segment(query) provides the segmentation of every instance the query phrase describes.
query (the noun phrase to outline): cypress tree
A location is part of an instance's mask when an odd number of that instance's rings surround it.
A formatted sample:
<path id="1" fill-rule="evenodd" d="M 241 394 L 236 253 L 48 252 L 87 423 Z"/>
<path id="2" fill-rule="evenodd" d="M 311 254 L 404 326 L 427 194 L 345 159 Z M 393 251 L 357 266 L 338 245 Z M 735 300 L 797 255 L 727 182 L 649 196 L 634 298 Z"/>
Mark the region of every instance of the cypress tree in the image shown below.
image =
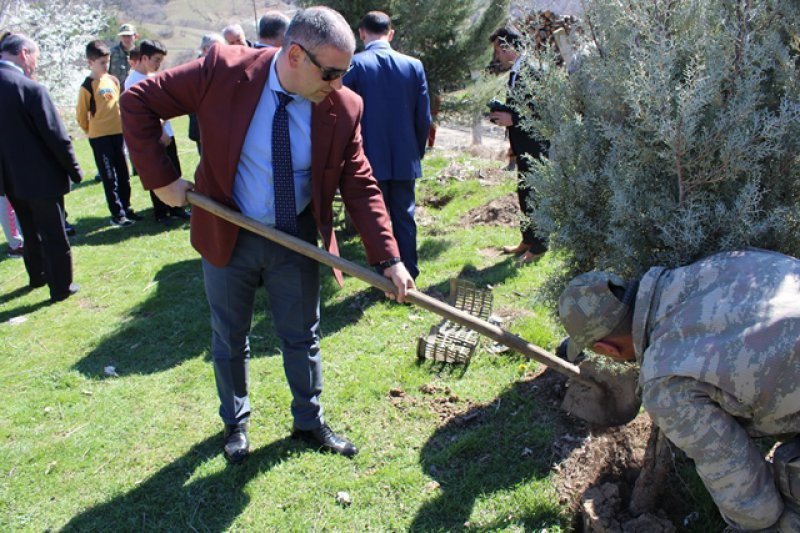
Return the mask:
<path id="1" fill-rule="evenodd" d="M 800 256 L 800 87 L 797 68 L 800 13 L 791 0 L 652 0 L 644 3 L 615 0 L 587 0 L 580 30 L 569 35 L 576 53 L 568 68 L 557 66 L 556 53 L 529 53 L 528 60 L 536 74 L 524 78 L 518 90 L 530 96 L 524 124 L 532 132 L 551 141 L 549 159 L 535 165 L 527 180 L 537 192 L 538 208 L 529 213 L 539 232 L 550 237 L 552 250 L 565 261 L 564 277 L 594 269 L 610 270 L 631 278 L 656 264 L 674 268 L 715 252 L 754 246 Z"/>

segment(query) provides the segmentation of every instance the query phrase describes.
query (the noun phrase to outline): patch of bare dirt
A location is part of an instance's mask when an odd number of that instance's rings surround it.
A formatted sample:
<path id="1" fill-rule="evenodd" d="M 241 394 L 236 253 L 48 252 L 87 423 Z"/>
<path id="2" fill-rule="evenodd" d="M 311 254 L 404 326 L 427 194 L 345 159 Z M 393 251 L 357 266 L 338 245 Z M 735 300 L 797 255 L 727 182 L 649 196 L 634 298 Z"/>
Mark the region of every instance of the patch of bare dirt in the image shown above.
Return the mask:
<path id="1" fill-rule="evenodd" d="M 415 208 L 415 214 L 414 216 L 416 224 L 421 227 L 427 227 L 431 226 L 436 222 L 435 218 L 428 210 L 425 206 L 417 204 Z"/>
<path id="2" fill-rule="evenodd" d="M 537 413 L 537 417 L 547 417 L 555 435 L 551 448 L 555 485 L 559 500 L 575 518 L 576 531 L 610 533 L 646 532 L 667 533 L 677 531 L 669 516 L 669 497 L 657 502 L 655 509 L 634 516 L 629 507 L 635 483 L 642 468 L 646 449 L 652 426 L 649 416 L 642 413 L 626 426 L 614 428 L 592 428 L 582 421 L 568 415 L 558 409 L 568 385 L 565 377 L 549 369 L 526 374 L 519 384 L 522 393 L 536 397 L 539 402 L 552 408 Z M 480 422 L 495 411 L 491 404 L 476 404 L 460 398 L 445 385 L 430 382 L 418 388 L 421 395 L 407 394 L 398 388 L 389 392 L 389 400 L 401 410 L 410 405 L 427 407 L 437 414 L 442 424 L 464 426 Z M 516 318 L 512 312 L 507 319 Z"/>
<path id="3" fill-rule="evenodd" d="M 483 257 L 491 259 L 495 259 L 503 254 L 501 249 L 492 247 L 494 248 L 486 248 L 478 250 L 477 253 Z"/>
<path id="4" fill-rule="evenodd" d="M 477 176 L 481 183 L 482 184 L 490 185 L 497 184 L 513 180 L 518 180 L 516 172 L 506 170 L 499 168 L 485 168 L 479 170 Z"/>
<path id="5" fill-rule="evenodd" d="M 492 316 L 492 320 L 500 323 L 503 327 L 507 327 L 518 319 L 521 318 L 532 316 L 533 312 L 527 309 L 511 307 L 502 307 L 493 311 Z"/>
<path id="6" fill-rule="evenodd" d="M 463 400 L 448 387 L 430 382 L 419 387 L 422 397 L 411 396 L 401 389 L 397 388 L 391 389 L 389 393 L 390 400 L 394 406 L 402 410 L 410 406 L 415 406 L 421 404 L 425 405 L 431 410 L 437 414 L 441 423 L 445 424 L 452 421 L 459 425 L 465 424 L 479 417 L 474 407 L 477 405 L 470 401 Z"/>
<path id="7" fill-rule="evenodd" d="M 552 468 L 558 474 L 556 487 L 561 503 L 576 511 L 580 508 L 582 495 L 593 485 L 607 481 L 620 480 L 632 487 L 641 467 L 651 422 L 648 415 L 639 415 L 635 420 L 623 427 L 592 430 L 582 435 L 569 434 L 558 437 L 552 446 L 563 459 Z"/>
<path id="8" fill-rule="evenodd" d="M 643 413 L 624 426 L 613 428 L 589 428 L 582 423 L 571 430 L 558 435 L 553 444 L 555 481 L 560 503 L 565 505 L 577 518 L 579 528 L 585 532 L 610 533 L 669 533 L 677 531 L 667 514 L 667 509 L 657 508 L 634 515 L 629 508 L 636 481 L 642 471 L 648 441 L 653 427 L 649 415 Z M 559 400 L 563 397 L 560 388 L 543 387 L 544 392 L 550 390 L 557 393 Z"/>
<path id="9" fill-rule="evenodd" d="M 484 205 L 471 210 L 461 218 L 460 224 L 466 227 L 478 225 L 501 226 L 517 226 L 520 221 L 518 201 L 516 194 L 512 193 L 495 199 Z"/>

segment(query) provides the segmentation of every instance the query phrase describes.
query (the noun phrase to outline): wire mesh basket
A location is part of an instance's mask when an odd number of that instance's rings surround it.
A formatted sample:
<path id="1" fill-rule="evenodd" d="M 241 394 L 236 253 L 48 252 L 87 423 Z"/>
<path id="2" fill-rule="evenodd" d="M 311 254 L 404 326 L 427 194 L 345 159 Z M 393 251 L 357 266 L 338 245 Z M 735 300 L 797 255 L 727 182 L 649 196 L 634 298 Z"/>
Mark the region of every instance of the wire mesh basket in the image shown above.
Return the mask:
<path id="1" fill-rule="evenodd" d="M 437 325 L 432 326 L 428 334 L 419 337 L 417 351 L 418 358 L 451 364 L 468 364 L 479 342 L 479 335 L 475 331 L 447 319 L 445 319 Z M 458 309 L 477 317 L 487 320 L 491 316 L 493 301 L 493 295 L 489 290 L 477 288 L 473 283 L 464 280 L 452 279 L 450 283 L 451 287 L 449 303 Z"/>

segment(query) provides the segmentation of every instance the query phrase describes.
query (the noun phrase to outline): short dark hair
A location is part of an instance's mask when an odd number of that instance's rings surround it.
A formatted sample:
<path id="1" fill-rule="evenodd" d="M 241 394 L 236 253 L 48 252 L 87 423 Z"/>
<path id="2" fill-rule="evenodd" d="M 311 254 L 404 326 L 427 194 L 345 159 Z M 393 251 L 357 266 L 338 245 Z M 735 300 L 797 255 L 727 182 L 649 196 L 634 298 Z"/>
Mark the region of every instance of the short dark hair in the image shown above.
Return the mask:
<path id="1" fill-rule="evenodd" d="M 391 19 L 386 13 L 379 11 L 371 11 L 364 16 L 359 25 L 359 28 L 364 30 L 368 33 L 375 35 L 386 35 L 391 31 L 392 27 Z"/>
<path id="2" fill-rule="evenodd" d="M 259 38 L 268 39 L 283 37 L 289 24 L 289 18 L 281 12 L 273 11 L 267 13 L 260 18 L 258 26 L 258 32 Z"/>
<path id="3" fill-rule="evenodd" d="M 103 41 L 99 40 L 93 40 L 87 44 L 85 51 L 87 59 L 92 60 L 96 60 L 105 57 L 110 56 L 110 49 Z"/>
<path id="4" fill-rule="evenodd" d="M 501 45 L 504 44 L 518 51 L 522 48 L 522 35 L 517 29 L 512 26 L 503 26 L 494 31 L 489 38 L 489 42 L 494 43 L 499 40 Z"/>
<path id="5" fill-rule="evenodd" d="M 167 55 L 167 49 L 160 41 L 156 40 L 142 40 L 139 44 L 140 57 L 151 57 L 156 54 Z"/>
<path id="6" fill-rule="evenodd" d="M 39 50 L 37 44 L 30 38 L 22 34 L 16 33 L 8 33 L 0 42 L 0 54 L 5 53 L 15 56 L 20 55 L 23 49 L 31 51 Z"/>
<path id="7" fill-rule="evenodd" d="M 328 45 L 351 54 L 355 51 L 355 38 L 352 30 L 342 15 L 333 9 L 323 6 L 317 6 L 297 11 L 291 21 L 284 37 L 284 47 L 288 49 L 291 44 L 297 43 L 309 49 L 313 50 Z"/>
<path id="8" fill-rule="evenodd" d="M 129 51 L 129 59 L 138 61 L 141 57 L 141 52 L 138 46 L 136 46 Z"/>

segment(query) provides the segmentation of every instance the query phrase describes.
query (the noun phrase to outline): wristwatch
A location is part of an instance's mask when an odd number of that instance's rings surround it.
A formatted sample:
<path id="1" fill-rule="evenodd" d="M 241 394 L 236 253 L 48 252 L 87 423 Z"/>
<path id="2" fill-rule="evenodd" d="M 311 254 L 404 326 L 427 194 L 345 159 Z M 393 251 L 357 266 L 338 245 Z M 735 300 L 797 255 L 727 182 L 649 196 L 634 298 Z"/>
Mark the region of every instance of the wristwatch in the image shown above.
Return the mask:
<path id="1" fill-rule="evenodd" d="M 379 263 L 376 266 L 382 271 L 383 271 L 392 266 L 402 261 L 401 258 L 397 257 L 393 257 L 389 259 Z"/>

